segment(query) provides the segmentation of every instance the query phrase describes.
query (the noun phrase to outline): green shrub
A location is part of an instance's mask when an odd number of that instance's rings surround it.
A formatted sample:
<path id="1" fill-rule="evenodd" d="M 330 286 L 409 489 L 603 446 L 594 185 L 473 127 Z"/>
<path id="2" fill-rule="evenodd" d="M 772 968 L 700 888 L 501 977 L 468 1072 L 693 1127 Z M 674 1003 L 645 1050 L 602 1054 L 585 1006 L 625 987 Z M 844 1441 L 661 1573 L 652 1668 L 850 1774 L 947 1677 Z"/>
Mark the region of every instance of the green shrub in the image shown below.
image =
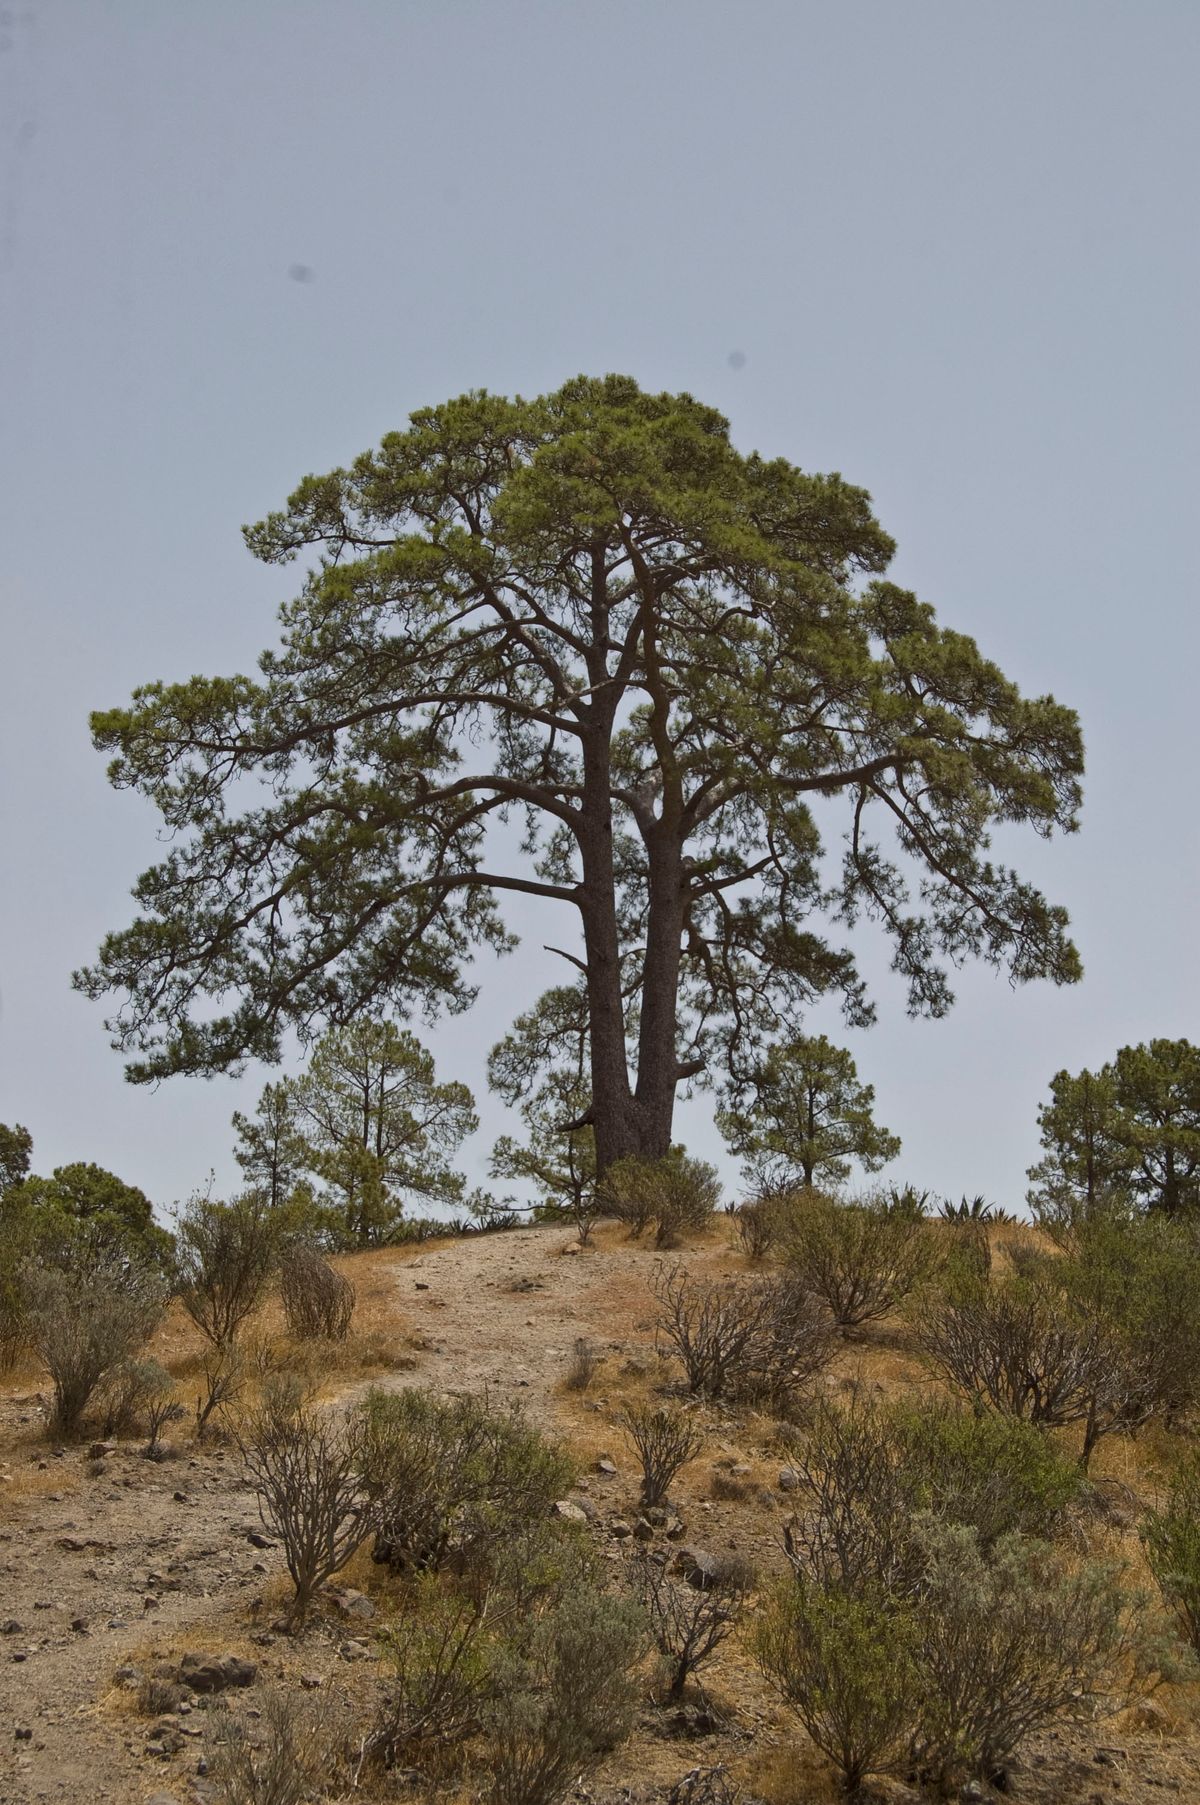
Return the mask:
<path id="1" fill-rule="evenodd" d="M 1038 1430 L 1021 1419 L 971 1411 L 938 1402 L 929 1405 L 900 1407 L 891 1418 L 912 1506 L 974 1530 L 985 1550 L 1006 1534 L 1016 1532 L 1043 1537 L 1053 1534 L 1068 1506 L 1078 1497 L 1083 1483 L 1078 1464 L 1063 1458 Z"/>
<path id="2" fill-rule="evenodd" d="M 1061 1716 L 1088 1712 L 1097 1694 L 1111 1686 L 1116 1665 L 1129 1648 L 1128 1602 L 1121 1589 L 1119 1569 L 1090 1562 L 1073 1568 L 1049 1544 L 1015 1535 L 1004 1536 L 987 1555 L 973 1530 L 925 1516 L 914 1525 L 925 1563 L 915 1617 L 919 1707 L 913 1748 L 919 1764 L 943 1786 L 965 1772 L 993 1777 L 1020 1743 Z"/>
<path id="3" fill-rule="evenodd" d="M 938 1240 L 921 1213 L 892 1207 L 882 1200 L 843 1204 L 810 1190 L 790 1210 L 779 1238 L 781 1250 L 788 1267 L 807 1290 L 824 1300 L 843 1335 L 890 1313 L 933 1272 L 939 1258 Z"/>
<path id="4" fill-rule="evenodd" d="M 1148 1514 L 1141 1525 L 1141 1537 L 1148 1564 L 1165 1602 L 1178 1620 L 1179 1626 L 1194 1649 L 1200 1653 L 1200 1454 L 1192 1453 L 1174 1472 L 1164 1505 Z"/>
<path id="5" fill-rule="evenodd" d="M 916 1685 L 915 1626 L 911 1615 L 877 1588 L 854 1589 L 784 1581 L 768 1596 L 755 1616 L 754 1649 L 764 1675 L 793 1709 L 814 1743 L 838 1768 L 846 1794 L 854 1794 L 866 1774 L 894 1772 L 905 1764 L 915 1716 Z"/>
<path id="6" fill-rule="evenodd" d="M 249 1194 L 228 1204 L 203 1197 L 193 1198 L 179 1216 L 176 1233 L 177 1290 L 182 1304 L 206 1338 L 217 1348 L 233 1343 L 246 1320 L 259 1306 L 275 1270 L 280 1250 L 278 1219 L 258 1196 Z"/>
<path id="7" fill-rule="evenodd" d="M 67 1440 L 78 1432 L 86 1407 L 103 1380 L 142 1347 L 161 1319 L 166 1303 L 166 1287 L 158 1276 L 109 1248 L 88 1249 L 81 1243 L 68 1265 L 49 1264 L 38 1258 L 24 1267 L 22 1282 L 31 1343 L 49 1371 L 55 1389 L 51 1431 Z"/>
<path id="8" fill-rule="evenodd" d="M 496 1632 L 489 1618 L 489 1598 L 472 1597 L 442 1583 L 438 1575 L 424 1575 L 413 1582 L 413 1590 L 394 1619 L 381 1629 L 379 1643 L 384 1681 L 383 1702 L 371 1740 L 372 1753 L 388 1767 L 413 1759 L 418 1752 L 427 1760 L 456 1749 L 482 1727 L 484 1707 L 495 1691 L 494 1663 Z"/>
<path id="9" fill-rule="evenodd" d="M 513 1636 L 497 1654 L 495 1692 L 485 1717 L 489 1782 L 484 1796 L 490 1805 L 556 1805 L 579 1774 L 629 1734 L 638 1695 L 632 1672 L 644 1653 L 645 1635 L 641 1614 L 631 1602 L 609 1598 L 590 1587 L 576 1586 L 565 1591 L 518 1636 Z"/>
<path id="10" fill-rule="evenodd" d="M 371 1390 L 361 1410 L 360 1469 L 377 1521 L 374 1557 L 398 1569 L 437 1570 L 454 1550 L 458 1558 L 486 1561 L 515 1526 L 547 1515 L 552 1504 L 572 1482 L 573 1467 L 566 1453 L 525 1422 L 517 1409 L 498 1411 L 474 1397 L 440 1398 L 416 1389 L 395 1393 Z"/>
<path id="11" fill-rule="evenodd" d="M 684 1235 L 706 1227 L 720 1203 L 721 1187 L 715 1168 L 676 1149 L 659 1161 L 631 1155 L 611 1165 L 599 1187 L 602 1206 L 625 1223 L 636 1239 L 654 1222 L 657 1248 L 676 1247 Z"/>

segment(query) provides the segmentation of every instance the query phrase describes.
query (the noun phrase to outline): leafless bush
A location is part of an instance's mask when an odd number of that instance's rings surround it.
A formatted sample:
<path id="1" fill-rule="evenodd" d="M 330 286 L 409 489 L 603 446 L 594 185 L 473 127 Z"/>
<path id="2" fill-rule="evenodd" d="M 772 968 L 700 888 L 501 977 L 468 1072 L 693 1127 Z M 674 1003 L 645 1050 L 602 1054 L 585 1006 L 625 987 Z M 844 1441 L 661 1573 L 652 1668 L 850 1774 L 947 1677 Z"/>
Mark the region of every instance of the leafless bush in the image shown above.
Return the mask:
<path id="1" fill-rule="evenodd" d="M 734 1558 L 716 1568 L 703 1590 L 671 1576 L 663 1559 L 644 1550 L 630 1563 L 634 1595 L 646 1613 L 652 1636 L 663 1660 L 671 1698 L 680 1696 L 690 1676 L 699 1670 L 734 1630 L 754 1578 L 746 1562 Z"/>
<path id="2" fill-rule="evenodd" d="M 211 1420 L 217 1412 L 227 1410 L 241 1394 L 250 1376 L 250 1364 L 243 1350 L 235 1343 L 208 1347 L 202 1359 L 201 1366 L 205 1390 L 197 1397 L 195 1407 L 195 1423 L 197 1440 L 204 1440 Z"/>
<path id="3" fill-rule="evenodd" d="M 737 1805 L 742 1796 L 741 1790 L 732 1782 L 727 1767 L 719 1766 L 692 1769 L 675 1783 L 668 1795 L 667 1805 Z"/>
<path id="4" fill-rule="evenodd" d="M 656 1246 L 660 1248 L 676 1247 L 684 1234 L 705 1228 L 720 1202 L 721 1186 L 714 1168 L 677 1150 L 659 1161 L 631 1155 L 611 1166 L 599 1186 L 604 1207 L 628 1225 L 632 1237 L 640 1236 L 652 1222 L 656 1223 Z"/>
<path id="5" fill-rule="evenodd" d="M 318 1791 L 324 1794 L 330 1775 L 330 1729 L 323 1712 L 306 1707 L 296 1696 L 277 1688 L 265 1692 L 253 1728 L 221 1706 L 211 1714 L 215 1755 L 212 1764 L 212 1779 L 219 1805 L 301 1805 Z"/>
<path id="6" fill-rule="evenodd" d="M 890 1591 L 902 1590 L 912 1564 L 909 1528 L 912 1500 L 906 1476 L 905 1453 L 884 1412 L 872 1402 L 855 1399 L 843 1406 L 823 1399 L 810 1414 L 806 1434 L 792 1454 L 792 1469 L 799 1481 L 795 1512 L 784 1533 L 786 1551 L 801 1581 L 853 1592 L 870 1585 Z"/>
<path id="7" fill-rule="evenodd" d="M 1056 1288 L 1035 1280 L 1019 1279 L 962 1285 L 926 1310 L 920 1330 L 921 1345 L 936 1368 L 966 1395 L 1002 1412 L 1047 1428 L 1085 1420 L 1122 1380 L 1113 1347 L 1100 1322 L 1070 1308 Z"/>
<path id="8" fill-rule="evenodd" d="M 636 1450 L 642 1469 L 641 1501 L 649 1506 L 662 1502 L 678 1472 L 702 1450 L 704 1438 L 693 1417 L 676 1404 L 633 1406 L 621 1414 L 619 1421 Z"/>
<path id="9" fill-rule="evenodd" d="M 48 1369 L 54 1385 L 55 1405 L 51 1428 L 65 1440 L 77 1432 L 85 1410 L 101 1381 L 142 1347 L 160 1320 L 165 1306 L 165 1287 L 159 1279 L 116 1255 L 92 1251 L 86 1262 L 61 1267 L 35 1262 L 26 1268 L 24 1283 L 32 1344 Z"/>
<path id="10" fill-rule="evenodd" d="M 318 1250 L 300 1244 L 289 1251 L 280 1265 L 280 1290 L 289 1332 L 298 1339 L 343 1341 L 348 1333 L 355 1303 L 355 1290 L 349 1280 L 335 1270 Z"/>
<path id="11" fill-rule="evenodd" d="M 289 1621 L 297 1628 L 302 1624 L 318 1589 L 347 1561 L 372 1530 L 373 1520 L 361 1476 L 361 1446 L 356 1424 L 302 1406 L 294 1409 L 270 1400 L 251 1418 L 242 1443 L 248 1473 L 257 1491 L 262 1523 L 282 1542 L 294 1592 Z"/>
<path id="12" fill-rule="evenodd" d="M 207 1339 L 217 1348 L 232 1344 L 245 1321 L 257 1309 L 272 1275 L 278 1254 L 278 1229 L 267 1205 L 251 1194 L 226 1204 L 202 1197 L 193 1199 L 181 1214 L 176 1231 L 178 1294 L 187 1312 Z"/>
<path id="13" fill-rule="evenodd" d="M 599 1364 L 599 1356 L 595 1346 L 587 1337 L 576 1337 L 565 1381 L 566 1389 L 573 1391 L 586 1391 L 591 1384 Z"/>
<path id="14" fill-rule="evenodd" d="M 827 1312 L 794 1279 L 708 1282 L 693 1280 L 679 1267 L 661 1269 L 654 1288 L 660 1307 L 659 1332 L 682 1360 L 690 1392 L 713 1399 L 734 1396 L 751 1398 L 776 1397 L 800 1387 L 828 1362 L 833 1349 Z"/>
<path id="15" fill-rule="evenodd" d="M 787 1216 L 781 1232 L 781 1247 L 789 1268 L 807 1290 L 824 1299 L 843 1334 L 890 1313 L 934 1270 L 939 1256 L 936 1236 L 921 1214 L 892 1208 L 883 1200 L 844 1204 L 810 1191 Z"/>

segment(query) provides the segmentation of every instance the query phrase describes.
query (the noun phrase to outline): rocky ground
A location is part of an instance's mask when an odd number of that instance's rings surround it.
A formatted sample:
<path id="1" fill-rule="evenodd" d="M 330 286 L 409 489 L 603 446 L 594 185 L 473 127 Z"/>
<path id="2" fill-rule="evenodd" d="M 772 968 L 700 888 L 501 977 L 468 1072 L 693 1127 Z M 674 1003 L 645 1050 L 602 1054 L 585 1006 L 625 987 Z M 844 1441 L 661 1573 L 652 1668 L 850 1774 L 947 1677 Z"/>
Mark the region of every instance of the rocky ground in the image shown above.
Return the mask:
<path id="1" fill-rule="evenodd" d="M 287 1587 L 279 1551 L 264 1533 L 232 1445 L 198 1448 L 186 1433 L 166 1461 L 146 1461 L 135 1444 L 98 1444 L 60 1451 L 46 1443 L 36 1375 L 18 1373 L 0 1396 L 0 1805 L 69 1800 L 209 1805 L 212 1737 L 225 1709 L 253 1723 L 275 1687 L 306 1695 L 329 1727 L 367 1722 L 377 1681 L 372 1625 L 378 1571 L 360 1555 L 310 1631 L 294 1639 L 273 1628 Z M 662 1378 L 654 1350 L 653 1253 L 603 1228 L 596 1249 L 580 1253 L 563 1230 L 540 1228 L 367 1256 L 347 1263 L 359 1291 L 360 1365 L 327 1376 L 326 1396 L 346 1398 L 368 1381 L 478 1389 L 522 1401 L 532 1419 L 570 1442 L 584 1474 L 573 1497 L 614 1568 L 627 1558 L 637 1521 L 635 1473 L 614 1416 L 619 1405 Z M 607 1805 L 662 1801 L 689 1770 L 724 1765 L 745 1799 L 780 1805 L 835 1798 L 828 1770 L 735 1644 L 727 1644 L 699 1690 L 674 1709 L 647 1704 L 635 1735 L 575 1796 Z M 1009 1796 L 1036 1805 L 1091 1805 L 1168 1798 L 1200 1802 L 1200 1735 L 1193 1689 L 1165 1689 L 1110 1719 L 1069 1726 L 1032 1744 L 1010 1777 Z M 737 1550 L 767 1572 L 780 1565 L 786 1467 L 767 1421 L 711 1418 L 707 1450 L 681 1480 L 674 1508 L 652 1531 L 700 1554 Z M 897 1331 L 847 1346 L 833 1383 L 856 1379 L 893 1388 L 924 1384 Z M 186 1399 L 196 1350 L 184 1325 L 171 1322 L 154 1350 L 178 1375 Z M 592 1340 L 603 1359 L 587 1392 L 567 1392 L 562 1382 L 577 1336 Z M 744 1267 L 721 1228 L 681 1258 L 712 1273 Z M 421 1801 L 427 1796 L 396 1775 L 362 1795 Z M 1114 1492 L 1137 1476 L 1120 1448 L 1109 1451 Z M 877 1787 L 881 1799 L 917 1798 L 900 1779 Z M 158 1677 L 166 1688 L 157 1712 L 143 1682 Z"/>

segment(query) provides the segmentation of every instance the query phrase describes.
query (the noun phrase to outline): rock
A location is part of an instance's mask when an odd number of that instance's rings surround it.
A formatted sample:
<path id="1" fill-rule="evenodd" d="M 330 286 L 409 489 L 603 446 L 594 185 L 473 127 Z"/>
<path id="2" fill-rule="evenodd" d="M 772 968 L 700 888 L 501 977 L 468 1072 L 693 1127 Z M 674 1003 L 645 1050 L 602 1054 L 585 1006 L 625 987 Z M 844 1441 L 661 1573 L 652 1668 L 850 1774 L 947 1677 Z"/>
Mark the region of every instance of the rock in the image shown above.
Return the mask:
<path id="1" fill-rule="evenodd" d="M 617 1520 L 609 1525 L 609 1533 L 615 1540 L 626 1540 L 631 1536 L 632 1532 L 631 1526 L 622 1520 Z"/>
<path id="2" fill-rule="evenodd" d="M 229 1654 L 219 1656 L 189 1653 L 180 1661 L 176 1676 L 179 1682 L 198 1694 L 215 1693 L 231 1688 L 249 1687 L 257 1676 L 257 1664 Z"/>
<path id="3" fill-rule="evenodd" d="M 24 1725 L 17 1725 L 14 1729 L 14 1739 L 17 1741 L 31 1741 L 33 1734 L 32 1727 Z"/>
<path id="4" fill-rule="evenodd" d="M 577 1524 L 584 1527 L 588 1521 L 588 1514 L 580 1504 L 568 1499 L 560 1499 L 553 1504 L 550 1514 L 556 1519 Z"/>
<path id="5" fill-rule="evenodd" d="M 92 1460 L 102 1460 L 115 1453 L 118 1445 L 115 1441 L 107 1440 L 94 1443 L 88 1448 L 88 1458 Z"/>
<path id="6" fill-rule="evenodd" d="M 127 1663 L 120 1666 L 114 1671 L 113 1678 L 114 1685 L 123 1689 L 130 1689 L 140 1685 L 143 1677 L 141 1670 L 135 1665 Z"/>
<path id="7" fill-rule="evenodd" d="M 23 1627 L 22 1623 L 14 1618 L 9 1618 L 0 1623 L 0 1634 L 7 1635 L 13 1635 L 22 1633 Z"/>
<path id="8" fill-rule="evenodd" d="M 1161 1704 L 1150 1698 L 1139 1699 L 1129 1710 L 1129 1719 L 1135 1727 L 1142 1730 L 1165 1732 L 1174 1728 L 1174 1721 Z"/>
<path id="9" fill-rule="evenodd" d="M 786 1493 L 794 1492 L 800 1488 L 801 1482 L 799 1474 L 793 1469 L 789 1467 L 781 1470 L 778 1480 L 778 1486 L 780 1490 Z"/>
<path id="10" fill-rule="evenodd" d="M 79 1616 L 72 1619 L 70 1625 L 71 1630 L 77 1634 L 86 1634 L 88 1630 L 88 1618 Z"/>
<path id="11" fill-rule="evenodd" d="M 715 1582 L 721 1567 L 721 1561 L 706 1550 L 692 1547 L 679 1548 L 672 1565 L 672 1571 L 681 1573 L 688 1583 L 698 1590 L 709 1590 Z"/>
<path id="12" fill-rule="evenodd" d="M 273 1539 L 258 1529 L 253 1529 L 247 1532 L 247 1539 L 254 1548 L 261 1550 L 267 1550 L 275 1547 L 276 1543 Z"/>
<path id="13" fill-rule="evenodd" d="M 339 1654 L 342 1659 L 348 1662 L 357 1661 L 370 1658 L 371 1650 L 367 1643 L 359 1639 L 351 1639 L 340 1645 Z"/>
<path id="14" fill-rule="evenodd" d="M 345 1617 L 368 1621 L 374 1618 L 377 1610 L 372 1600 L 360 1591 L 350 1588 L 331 1589 L 328 1595 L 337 1610 Z"/>
<path id="15" fill-rule="evenodd" d="M 654 1535 L 654 1526 L 644 1517 L 638 1517 L 633 1527 L 633 1538 L 643 1542 L 648 1542 L 652 1540 Z"/>
<path id="16" fill-rule="evenodd" d="M 615 1477 L 619 1474 L 617 1467 L 611 1459 L 604 1457 L 597 1460 L 596 1465 L 596 1471 L 608 1477 Z"/>
<path id="17" fill-rule="evenodd" d="M 177 1720 L 173 1715 L 169 1714 L 158 1719 L 147 1731 L 147 1749 L 150 1753 L 166 1757 L 179 1752 L 185 1745 L 185 1738 Z"/>
<path id="18" fill-rule="evenodd" d="M 300 1680 L 301 1687 L 306 1690 L 315 1690 L 320 1688 L 323 1683 L 322 1676 L 314 1673 L 306 1673 L 301 1675 Z"/>

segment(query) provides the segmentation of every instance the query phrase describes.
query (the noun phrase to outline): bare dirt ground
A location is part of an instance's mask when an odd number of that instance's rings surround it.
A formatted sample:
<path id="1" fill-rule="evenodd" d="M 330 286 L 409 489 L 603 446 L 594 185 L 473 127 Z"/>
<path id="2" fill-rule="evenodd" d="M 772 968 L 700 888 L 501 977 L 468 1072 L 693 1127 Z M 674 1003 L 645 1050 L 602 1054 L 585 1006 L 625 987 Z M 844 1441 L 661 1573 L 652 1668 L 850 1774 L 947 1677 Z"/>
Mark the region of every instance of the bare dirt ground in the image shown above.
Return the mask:
<path id="1" fill-rule="evenodd" d="M 366 1721 L 378 1681 L 370 1624 L 326 1614 L 300 1639 L 272 1629 L 287 1588 L 279 1549 L 267 1546 L 233 1446 L 197 1447 L 185 1431 L 169 1461 L 146 1461 L 132 1442 L 93 1459 L 86 1444 L 61 1452 L 46 1443 L 38 1375 L 19 1372 L 0 1394 L 0 1805 L 62 1800 L 208 1802 L 212 1715 L 200 1698 L 165 1729 L 140 1711 L 124 1668 L 146 1674 L 189 1651 L 245 1656 L 257 1665 L 256 1683 L 236 1696 L 236 1708 L 253 1714 L 266 1681 L 305 1690 L 340 1722 Z M 499 1401 L 520 1400 L 534 1421 L 568 1441 L 583 1473 L 576 1493 L 614 1570 L 626 1556 L 611 1527 L 636 1516 L 634 1466 L 614 1417 L 620 1405 L 664 1379 L 654 1348 L 653 1253 L 604 1226 L 594 1250 L 578 1252 L 565 1229 L 533 1228 L 342 1261 L 360 1293 L 353 1348 L 324 1378 L 325 1396 L 347 1399 L 368 1382 L 487 1391 Z M 836 1798 L 828 1769 L 734 1643 L 728 1644 L 682 1710 L 647 1705 L 635 1734 L 575 1795 L 609 1805 L 657 1800 L 689 1769 L 724 1764 L 747 1798 L 782 1805 Z M 1200 1731 L 1195 1688 L 1164 1688 L 1113 1718 L 1066 1726 L 1029 1746 L 1012 1772 L 1009 1796 L 1036 1805 L 1101 1805 L 1173 1798 L 1200 1802 Z M 768 1572 L 782 1565 L 781 1455 L 769 1422 L 711 1414 L 706 1450 L 675 1488 L 689 1544 L 716 1553 L 734 1547 Z M 846 1346 L 832 1381 L 901 1388 L 927 1385 L 896 1327 Z M 1097 1544 L 1137 1560 L 1131 1520 L 1142 1472 L 1126 1444 L 1104 1451 L 1100 1476 L 1121 1504 L 1094 1532 Z M 178 1376 L 181 1400 L 194 1399 L 197 1346 L 189 1327 L 172 1317 L 151 1350 Z M 673 1258 L 712 1273 L 745 1269 L 721 1223 L 702 1245 Z M 587 1393 L 568 1393 L 561 1383 L 577 1336 L 594 1342 L 603 1360 Z M 347 1573 L 347 1583 L 378 1596 L 386 1581 L 363 1553 Z M 393 1777 L 363 1795 L 421 1801 L 427 1796 Z M 879 1798 L 918 1797 L 900 1781 L 879 1783 Z M 276 1335 L 282 1327 L 268 1308 L 262 1332 Z"/>

